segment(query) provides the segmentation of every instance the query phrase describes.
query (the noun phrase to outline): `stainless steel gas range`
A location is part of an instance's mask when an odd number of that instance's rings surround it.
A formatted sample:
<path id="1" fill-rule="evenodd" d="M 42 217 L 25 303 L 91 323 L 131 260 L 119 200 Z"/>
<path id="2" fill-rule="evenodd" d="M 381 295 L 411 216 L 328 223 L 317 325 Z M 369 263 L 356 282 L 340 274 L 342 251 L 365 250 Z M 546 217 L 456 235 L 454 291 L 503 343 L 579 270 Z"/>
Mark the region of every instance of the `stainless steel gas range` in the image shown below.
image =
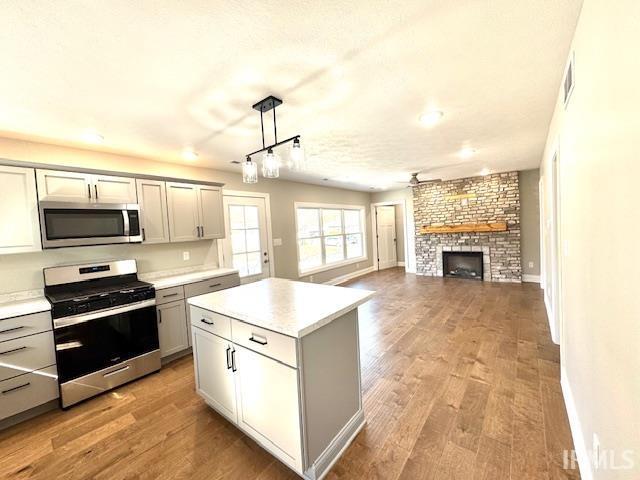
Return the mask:
<path id="1" fill-rule="evenodd" d="M 52 312 L 61 404 L 65 408 L 140 377 L 159 370 L 161 365 L 155 307 L 155 290 L 151 284 L 138 280 L 136 260 L 118 261 L 48 268 L 44 269 L 45 295 L 52 305 Z"/>

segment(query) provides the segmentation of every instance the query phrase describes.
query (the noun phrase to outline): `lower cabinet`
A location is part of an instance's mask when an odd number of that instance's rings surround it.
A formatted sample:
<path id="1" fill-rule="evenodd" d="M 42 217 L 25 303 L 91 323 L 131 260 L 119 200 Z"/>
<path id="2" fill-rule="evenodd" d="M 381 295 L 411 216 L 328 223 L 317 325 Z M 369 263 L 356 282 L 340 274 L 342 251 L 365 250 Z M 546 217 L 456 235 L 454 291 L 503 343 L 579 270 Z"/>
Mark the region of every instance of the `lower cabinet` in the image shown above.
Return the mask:
<path id="1" fill-rule="evenodd" d="M 187 328 L 185 304 L 184 300 L 180 300 L 156 306 L 157 313 L 158 331 L 161 357 L 165 357 L 185 350 L 189 347 L 188 332 Z"/>

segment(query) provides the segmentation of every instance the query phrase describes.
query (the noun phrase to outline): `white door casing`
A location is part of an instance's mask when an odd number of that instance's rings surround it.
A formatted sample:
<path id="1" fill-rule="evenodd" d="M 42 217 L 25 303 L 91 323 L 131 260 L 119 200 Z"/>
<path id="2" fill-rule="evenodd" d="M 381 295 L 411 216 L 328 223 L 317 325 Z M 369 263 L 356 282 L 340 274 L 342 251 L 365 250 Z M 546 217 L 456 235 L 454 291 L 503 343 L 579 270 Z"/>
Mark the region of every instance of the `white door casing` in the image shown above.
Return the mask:
<path id="1" fill-rule="evenodd" d="M 231 195 L 224 194 L 224 219 L 227 235 L 222 244 L 224 266 L 228 268 L 234 268 L 239 270 L 242 283 L 247 283 L 271 277 L 271 260 L 270 243 L 266 204 L 265 198 Z"/>
<path id="2" fill-rule="evenodd" d="M 376 235 L 378 258 L 378 270 L 397 266 L 396 238 L 395 219 L 395 206 L 376 206 L 376 218 L 377 230 Z"/>

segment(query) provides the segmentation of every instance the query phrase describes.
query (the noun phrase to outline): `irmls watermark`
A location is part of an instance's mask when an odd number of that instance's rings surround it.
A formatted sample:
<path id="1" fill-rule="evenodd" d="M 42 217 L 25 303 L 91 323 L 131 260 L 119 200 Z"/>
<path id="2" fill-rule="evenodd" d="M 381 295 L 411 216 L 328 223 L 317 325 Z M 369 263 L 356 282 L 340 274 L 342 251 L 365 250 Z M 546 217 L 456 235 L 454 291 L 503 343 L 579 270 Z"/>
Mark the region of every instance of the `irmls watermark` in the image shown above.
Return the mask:
<path id="1" fill-rule="evenodd" d="M 590 460 L 592 465 L 595 470 L 630 470 L 634 468 L 636 464 L 636 456 L 634 450 L 607 450 L 601 449 L 596 456 L 594 452 L 590 452 Z M 572 470 L 578 469 L 578 462 L 575 450 L 563 450 L 563 469 Z"/>

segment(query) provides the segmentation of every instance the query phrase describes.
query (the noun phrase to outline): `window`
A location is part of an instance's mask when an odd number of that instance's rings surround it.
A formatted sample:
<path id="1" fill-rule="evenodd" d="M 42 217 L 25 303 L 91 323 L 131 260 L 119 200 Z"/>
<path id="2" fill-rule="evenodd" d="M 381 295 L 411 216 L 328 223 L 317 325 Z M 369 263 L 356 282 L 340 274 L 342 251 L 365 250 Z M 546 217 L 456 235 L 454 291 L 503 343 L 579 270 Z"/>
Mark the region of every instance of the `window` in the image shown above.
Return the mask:
<path id="1" fill-rule="evenodd" d="M 300 276 L 337 267 L 343 265 L 366 259 L 366 251 L 364 230 L 365 226 L 364 207 L 358 206 L 326 205 L 322 204 L 295 203 L 297 232 L 298 266 Z"/>
<path id="2" fill-rule="evenodd" d="M 258 216 L 258 207 L 251 205 L 229 205 L 229 219 L 231 232 L 231 248 L 233 268 L 238 269 L 240 277 L 262 274 L 262 266 L 259 223 Z"/>

